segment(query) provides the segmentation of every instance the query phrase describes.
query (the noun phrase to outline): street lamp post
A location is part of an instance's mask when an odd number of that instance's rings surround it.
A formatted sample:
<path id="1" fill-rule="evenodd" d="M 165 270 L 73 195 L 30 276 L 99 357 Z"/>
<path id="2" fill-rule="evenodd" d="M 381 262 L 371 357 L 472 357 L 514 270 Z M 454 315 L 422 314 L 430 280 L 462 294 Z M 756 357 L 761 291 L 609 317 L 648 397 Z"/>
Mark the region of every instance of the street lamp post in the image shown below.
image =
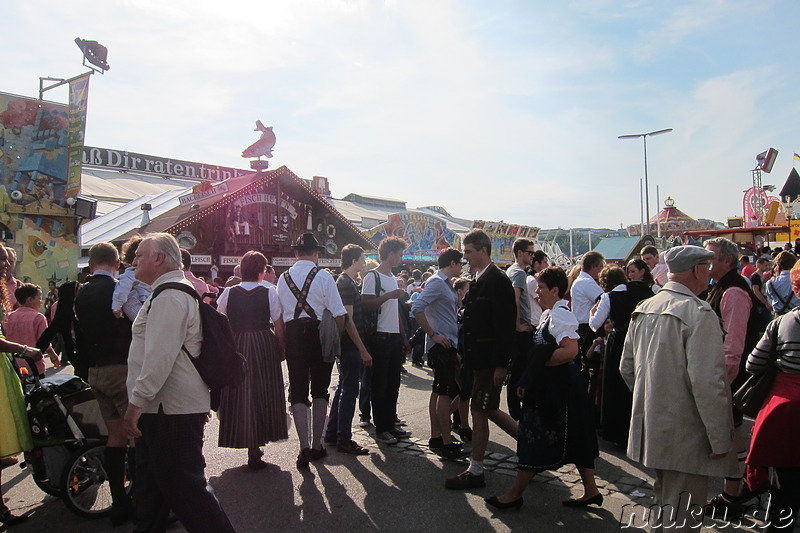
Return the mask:
<path id="1" fill-rule="evenodd" d="M 629 139 L 642 138 L 643 142 L 644 156 L 644 175 L 645 197 L 645 206 L 647 230 L 649 234 L 649 222 L 650 218 L 649 205 L 649 189 L 648 176 L 647 153 L 647 145 L 646 140 L 648 136 L 653 136 L 671 132 L 673 128 L 669 128 L 645 133 L 625 135 L 620 135 L 618 139 Z"/>

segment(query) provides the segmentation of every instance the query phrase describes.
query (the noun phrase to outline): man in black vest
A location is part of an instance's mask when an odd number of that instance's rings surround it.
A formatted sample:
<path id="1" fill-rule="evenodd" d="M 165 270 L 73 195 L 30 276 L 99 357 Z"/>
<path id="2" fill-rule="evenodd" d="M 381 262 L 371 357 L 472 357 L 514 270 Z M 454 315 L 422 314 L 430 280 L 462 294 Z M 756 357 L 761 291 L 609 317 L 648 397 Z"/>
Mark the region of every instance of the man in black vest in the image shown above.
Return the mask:
<path id="1" fill-rule="evenodd" d="M 720 318 L 724 334 L 723 346 L 729 381 L 733 391 L 737 390 L 747 377 L 744 367 L 747 356 L 755 346 L 763 332 L 763 324 L 758 312 L 758 301 L 746 281 L 737 271 L 739 252 L 737 246 L 729 240 L 721 237 L 708 240 L 704 243 L 705 248 L 715 254 L 710 261 L 710 277 L 714 282 L 705 298 Z M 744 460 L 747 452 L 741 432 L 743 414 L 734 406 L 733 413 L 735 432 L 735 445 L 738 452 L 739 464 L 739 471 L 726 476 L 723 493 L 713 498 L 708 504 L 718 507 L 729 507 L 735 512 L 733 505 L 739 494 L 740 481 L 744 471 Z"/>
<path id="2" fill-rule="evenodd" d="M 457 476 L 446 480 L 445 487 L 449 489 L 463 489 L 485 487 L 483 462 L 489 438 L 489 419 L 511 436 L 517 438 L 517 423 L 506 413 L 500 410 L 500 394 L 507 377 L 515 331 L 517 310 L 514 290 L 508 276 L 491 261 L 491 242 L 487 234 L 481 230 L 472 230 L 463 239 L 464 258 L 468 261 L 475 278 L 467 295 L 463 321 L 464 343 L 464 354 L 463 363 L 473 374 L 471 409 L 473 420 L 472 449 L 469 468 Z M 507 391 L 512 395 L 516 391 Z"/>
<path id="3" fill-rule="evenodd" d="M 125 317 L 117 319 L 112 312 L 112 298 L 117 281 L 115 277 L 120 265 L 119 255 L 115 245 L 108 243 L 98 243 L 91 247 L 89 253 L 89 266 L 92 274 L 76 295 L 74 303 L 76 322 L 83 341 L 78 347 L 77 360 L 80 366 L 88 367 L 88 380 L 95 394 L 108 430 L 108 441 L 105 449 L 104 462 L 113 499 L 111 519 L 114 525 L 123 523 L 130 517 L 130 503 L 124 488 L 126 447 L 128 442 L 127 434 L 122 420 L 128 405 L 126 384 L 128 351 L 131 343 L 131 322 Z"/>

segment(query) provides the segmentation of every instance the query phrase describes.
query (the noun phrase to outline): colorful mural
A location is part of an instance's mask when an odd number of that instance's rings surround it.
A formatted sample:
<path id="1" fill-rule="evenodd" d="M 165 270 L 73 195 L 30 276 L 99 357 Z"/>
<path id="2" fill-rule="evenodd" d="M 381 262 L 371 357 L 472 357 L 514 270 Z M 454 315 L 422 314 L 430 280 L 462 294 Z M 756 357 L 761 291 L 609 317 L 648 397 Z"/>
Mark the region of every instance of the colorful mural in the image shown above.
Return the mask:
<path id="1" fill-rule="evenodd" d="M 17 252 L 18 262 L 15 276 L 22 281 L 38 284 L 46 291 L 48 281 L 55 281 L 57 285 L 69 280 L 76 280 L 78 249 L 75 239 L 75 223 L 73 219 L 64 217 L 18 216 L 18 227 L 13 232 L 15 237 L 12 245 Z"/>
<path id="2" fill-rule="evenodd" d="M 365 232 L 365 235 L 377 245 L 383 239 L 390 236 L 396 236 L 404 239 L 409 245 L 404 254 L 404 259 L 410 261 L 435 261 L 441 251 L 451 246 L 460 247 L 460 240 L 456 233 L 446 228 L 446 222 L 432 216 L 420 213 L 398 213 L 388 216 L 388 221 Z"/>
<path id="3" fill-rule="evenodd" d="M 77 80 L 83 83 L 82 90 L 72 91 L 81 98 L 72 109 L 68 106 L 4 93 L 0 93 L 0 206 L 0 229 L 3 240 L 17 251 L 18 261 L 16 276 L 46 288 L 49 280 L 59 282 L 76 278 L 78 252 L 74 214 L 70 204 L 80 190 L 80 158 L 83 142 L 83 126 L 85 122 L 86 80 Z M 70 140 L 80 145 L 77 151 L 77 164 L 70 159 Z"/>
<path id="4" fill-rule="evenodd" d="M 496 222 L 477 220 L 473 224 L 473 229 L 482 229 L 490 237 L 492 244 L 492 261 L 501 265 L 514 263 L 513 246 L 514 241 L 519 238 L 525 238 L 535 241 L 541 228 L 508 224 L 503 222 Z"/>

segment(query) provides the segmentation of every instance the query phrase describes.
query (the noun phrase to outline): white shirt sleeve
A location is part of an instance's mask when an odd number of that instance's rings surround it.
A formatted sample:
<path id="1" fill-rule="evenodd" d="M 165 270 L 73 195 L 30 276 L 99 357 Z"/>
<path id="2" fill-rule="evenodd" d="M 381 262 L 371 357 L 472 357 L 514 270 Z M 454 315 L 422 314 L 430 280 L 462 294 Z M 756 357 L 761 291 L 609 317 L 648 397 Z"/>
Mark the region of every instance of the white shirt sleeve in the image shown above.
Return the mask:
<path id="1" fill-rule="evenodd" d="M 573 313 L 564 307 L 556 306 L 550 311 L 551 318 L 548 330 L 553 337 L 559 345 L 564 338 L 579 339 L 578 328 L 578 323 L 577 319 Z"/>
<path id="2" fill-rule="evenodd" d="M 279 297 L 278 298 L 277 287 L 272 286 L 267 288 L 269 296 L 270 314 L 273 324 L 278 320 L 282 318 L 282 308 Z M 227 288 L 224 294 L 227 293 Z"/>
<path id="3" fill-rule="evenodd" d="M 598 331 L 603 325 L 610 313 L 610 300 L 609 293 L 603 293 L 600 299 L 599 306 L 594 314 L 590 313 L 589 326 L 594 331 Z"/>
<path id="4" fill-rule="evenodd" d="M 226 288 L 218 298 L 217 303 L 217 310 L 221 313 L 227 316 L 227 302 L 229 295 L 230 287 Z"/>
<path id="5" fill-rule="evenodd" d="M 376 287 L 375 284 L 375 273 L 372 271 L 370 271 L 365 274 L 362 285 L 361 295 L 370 295 L 374 296 Z"/>

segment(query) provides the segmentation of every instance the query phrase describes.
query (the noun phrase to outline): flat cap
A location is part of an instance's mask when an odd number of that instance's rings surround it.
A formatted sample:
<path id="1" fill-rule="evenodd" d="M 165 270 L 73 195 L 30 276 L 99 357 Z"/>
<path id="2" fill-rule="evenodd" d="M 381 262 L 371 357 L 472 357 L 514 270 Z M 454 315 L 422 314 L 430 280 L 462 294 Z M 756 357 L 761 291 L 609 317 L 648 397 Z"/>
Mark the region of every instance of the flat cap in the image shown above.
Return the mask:
<path id="1" fill-rule="evenodd" d="M 665 253 L 664 257 L 670 272 L 677 273 L 689 270 L 699 263 L 710 259 L 714 256 L 714 252 L 710 251 L 698 246 L 690 245 L 684 245 L 671 248 Z"/>

